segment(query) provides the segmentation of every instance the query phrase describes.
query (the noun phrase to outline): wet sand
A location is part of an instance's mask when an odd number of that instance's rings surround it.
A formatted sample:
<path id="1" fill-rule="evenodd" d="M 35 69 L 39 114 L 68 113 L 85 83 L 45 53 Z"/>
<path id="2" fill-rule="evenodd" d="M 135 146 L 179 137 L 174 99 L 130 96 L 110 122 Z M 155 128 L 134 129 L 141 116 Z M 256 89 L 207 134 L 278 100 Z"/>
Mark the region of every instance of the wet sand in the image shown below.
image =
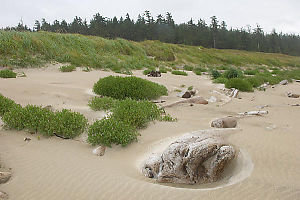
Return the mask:
<path id="1" fill-rule="evenodd" d="M 74 140 L 63 140 L 55 137 L 38 139 L 37 136 L 24 132 L 0 130 L 0 161 L 6 168 L 12 168 L 13 176 L 8 183 L 0 185 L 0 190 L 7 192 L 12 200 L 55 200 L 72 199 L 76 200 L 99 199 L 132 199 L 223 199 L 300 199 L 300 150 L 299 146 L 300 136 L 300 107 L 294 107 L 287 105 L 300 103 L 300 99 L 288 98 L 285 93 L 289 92 L 300 93 L 300 83 L 294 83 L 251 93 L 240 93 L 241 99 L 234 99 L 228 103 L 220 102 L 192 106 L 184 104 L 166 109 L 167 113 L 178 118 L 178 122 L 156 122 L 149 124 L 148 128 L 140 131 L 139 142 L 135 142 L 124 148 L 117 146 L 108 149 L 103 157 L 94 156 L 91 152 L 93 147 L 83 142 Z M 182 187 L 174 185 L 158 184 L 144 177 L 139 168 L 142 159 L 169 141 L 186 133 L 210 128 L 210 123 L 213 119 L 252 110 L 258 110 L 257 106 L 266 105 L 270 105 L 262 110 L 269 110 L 268 115 L 242 118 L 238 121 L 238 130 L 227 131 L 226 136 L 228 141 L 242 150 L 244 156 L 249 162 L 237 164 L 239 171 L 250 172 L 247 176 L 232 184 L 219 184 L 208 186 L 186 186 Z M 104 112 L 95 112 L 89 109 L 87 102 L 92 96 L 90 90 L 95 82 L 101 78 L 115 73 L 99 71 L 83 72 L 78 68 L 76 72 L 66 73 L 59 72 L 56 65 L 48 68 L 23 70 L 28 77 L 13 79 L 0 79 L 0 93 L 22 104 L 51 105 L 57 109 L 68 108 L 82 113 L 91 121 L 103 117 Z M 165 85 L 169 91 L 169 96 L 161 98 L 168 104 L 179 100 L 174 89 L 179 89 L 183 83 L 186 87 L 193 86 L 198 91 L 197 95 L 208 99 L 212 96 L 217 96 L 215 91 L 219 91 L 220 85 L 213 84 L 208 76 L 197 76 L 190 72 L 188 77 L 165 74 L 160 78 L 154 78 L 143 76 L 141 71 L 135 71 L 134 75 Z M 31 142 L 23 142 L 24 137 L 31 137 Z M 231 173 L 232 180 L 236 180 L 235 173 Z"/>

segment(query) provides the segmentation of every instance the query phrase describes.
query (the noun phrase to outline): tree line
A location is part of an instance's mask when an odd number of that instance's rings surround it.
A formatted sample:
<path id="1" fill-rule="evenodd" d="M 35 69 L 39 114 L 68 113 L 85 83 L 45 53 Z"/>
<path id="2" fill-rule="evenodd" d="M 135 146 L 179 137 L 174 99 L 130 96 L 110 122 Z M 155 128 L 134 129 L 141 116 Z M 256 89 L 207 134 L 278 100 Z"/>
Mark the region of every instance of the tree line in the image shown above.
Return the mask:
<path id="1" fill-rule="evenodd" d="M 270 33 L 265 33 L 262 28 L 258 25 L 254 28 L 249 27 L 236 29 L 228 28 L 225 21 L 219 21 L 216 16 L 211 16 L 209 24 L 204 19 L 194 20 L 192 19 L 185 23 L 176 24 L 172 16 L 168 11 L 164 16 L 160 14 L 154 18 L 149 11 L 146 11 L 138 16 L 137 20 L 133 20 L 128 14 L 123 18 L 117 19 L 117 17 L 109 18 L 103 16 L 97 12 L 90 21 L 76 16 L 70 24 L 64 20 L 60 21 L 56 20 L 52 23 L 47 22 L 44 18 L 40 21 L 36 20 L 32 30 L 21 22 L 15 27 L 8 27 L 3 30 L 32 31 L 46 31 L 64 33 L 74 33 L 99 36 L 106 38 L 122 38 L 134 41 L 153 40 L 157 40 L 168 43 L 192 45 L 201 46 L 209 48 L 228 49 L 234 49 L 252 51 L 287 54 L 296 56 L 300 56 L 300 35 L 279 33 L 274 30 Z"/>

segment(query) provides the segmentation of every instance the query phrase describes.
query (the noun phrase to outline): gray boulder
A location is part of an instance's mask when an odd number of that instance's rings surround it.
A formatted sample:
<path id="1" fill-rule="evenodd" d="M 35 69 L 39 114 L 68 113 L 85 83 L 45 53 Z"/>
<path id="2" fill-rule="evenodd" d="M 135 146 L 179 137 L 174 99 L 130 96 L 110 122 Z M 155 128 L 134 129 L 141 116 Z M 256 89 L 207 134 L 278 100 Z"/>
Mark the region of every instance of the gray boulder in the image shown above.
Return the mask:
<path id="1" fill-rule="evenodd" d="M 168 183 L 190 184 L 205 183 L 209 183 L 214 182 L 222 178 L 222 173 L 230 161 L 235 157 L 236 151 L 233 146 L 227 144 L 219 137 L 211 136 L 205 135 L 189 135 L 181 138 L 170 144 L 168 148 L 160 155 L 154 155 L 146 161 L 142 169 L 143 174 L 147 177 L 155 179 L 157 182 Z"/>
<path id="2" fill-rule="evenodd" d="M 213 121 L 212 120 L 211 127 L 220 128 L 235 128 L 237 125 L 237 119 L 234 117 L 227 117 L 223 118 L 217 119 Z"/>

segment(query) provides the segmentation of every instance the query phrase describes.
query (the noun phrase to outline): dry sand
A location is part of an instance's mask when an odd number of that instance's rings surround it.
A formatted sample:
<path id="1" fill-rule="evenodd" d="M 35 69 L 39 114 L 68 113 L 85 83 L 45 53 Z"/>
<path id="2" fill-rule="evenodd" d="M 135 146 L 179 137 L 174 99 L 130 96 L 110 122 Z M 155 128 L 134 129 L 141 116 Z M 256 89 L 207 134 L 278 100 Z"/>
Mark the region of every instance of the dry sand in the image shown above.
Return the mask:
<path id="1" fill-rule="evenodd" d="M 36 135 L 23 132 L 0 130 L 0 161 L 7 168 L 12 168 L 13 176 L 9 182 L 0 186 L 0 190 L 7 192 L 12 200 L 87 200 L 110 199 L 114 200 L 123 199 L 129 200 L 152 199 L 223 199 L 300 199 L 300 150 L 299 146 L 300 136 L 300 107 L 294 107 L 287 105 L 300 103 L 300 99 L 294 99 L 286 97 L 285 92 L 300 93 L 300 82 L 252 93 L 240 93 L 241 99 L 234 99 L 225 105 L 221 102 L 190 106 L 187 104 L 165 109 L 173 116 L 178 118 L 178 122 L 159 122 L 151 123 L 147 129 L 141 131 L 139 142 L 131 144 L 125 148 L 117 146 L 107 149 L 105 156 L 101 157 L 94 156 L 91 152 L 93 148 L 85 143 L 73 140 L 64 140 L 54 137 L 37 139 Z M 238 130 L 228 130 L 225 134 L 229 142 L 241 149 L 241 153 L 238 160 L 233 163 L 233 170 L 226 172 L 224 182 L 202 186 L 185 186 L 158 184 L 144 177 L 140 170 L 141 162 L 151 153 L 157 151 L 173 139 L 186 133 L 203 129 L 209 129 L 210 122 L 215 118 L 222 117 L 252 110 L 258 110 L 257 106 L 266 105 L 271 105 L 263 109 L 269 111 L 268 115 L 243 118 L 238 121 Z M 99 78 L 107 76 L 114 73 L 100 71 L 82 72 L 78 68 L 76 72 L 66 73 L 59 73 L 57 64 L 47 68 L 39 69 L 24 69 L 27 77 L 14 79 L 0 79 L 0 93 L 22 104 L 51 105 L 56 109 L 69 108 L 82 113 L 91 121 L 104 116 L 105 112 L 94 112 L 88 108 L 87 103 L 92 96 L 91 89 L 93 85 Z M 169 96 L 160 98 L 168 104 L 179 100 L 174 90 L 182 85 L 192 86 L 199 91 L 198 95 L 208 99 L 212 96 L 225 97 L 213 91 L 219 91 L 220 85 L 212 84 L 208 76 L 197 76 L 191 73 L 187 77 L 165 74 L 160 78 L 152 78 L 143 76 L 141 71 L 136 71 L 134 75 L 163 84 L 169 89 Z M 31 137 L 31 142 L 24 142 L 23 137 Z"/>

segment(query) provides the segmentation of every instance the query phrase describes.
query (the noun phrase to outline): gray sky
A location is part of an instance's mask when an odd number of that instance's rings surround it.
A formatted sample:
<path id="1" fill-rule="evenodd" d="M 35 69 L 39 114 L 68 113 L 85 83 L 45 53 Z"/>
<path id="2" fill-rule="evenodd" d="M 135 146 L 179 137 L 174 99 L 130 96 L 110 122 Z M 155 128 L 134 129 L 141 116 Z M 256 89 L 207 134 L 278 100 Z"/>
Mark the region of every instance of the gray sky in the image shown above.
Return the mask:
<path id="1" fill-rule="evenodd" d="M 95 13 L 99 12 L 103 16 L 111 18 L 115 16 L 119 17 L 121 16 L 125 17 L 126 13 L 129 13 L 131 18 L 137 20 L 137 15 L 142 13 L 148 9 L 154 16 L 171 12 L 176 23 L 186 22 L 192 18 L 196 21 L 200 18 L 205 19 L 208 24 L 210 21 L 210 17 L 214 15 L 221 21 L 223 20 L 227 23 L 228 27 L 239 28 L 249 25 L 253 28 L 258 24 L 262 27 L 265 32 L 269 32 L 274 28 L 279 32 L 300 34 L 300 0 L 206 0 L 116 0 L 0 0 L 0 27 L 15 26 L 22 18 L 24 23 L 31 27 L 33 26 L 35 19 L 41 20 L 43 18 L 52 23 L 55 19 L 60 20 L 65 19 L 70 23 L 75 16 L 85 18 L 89 21 Z"/>

